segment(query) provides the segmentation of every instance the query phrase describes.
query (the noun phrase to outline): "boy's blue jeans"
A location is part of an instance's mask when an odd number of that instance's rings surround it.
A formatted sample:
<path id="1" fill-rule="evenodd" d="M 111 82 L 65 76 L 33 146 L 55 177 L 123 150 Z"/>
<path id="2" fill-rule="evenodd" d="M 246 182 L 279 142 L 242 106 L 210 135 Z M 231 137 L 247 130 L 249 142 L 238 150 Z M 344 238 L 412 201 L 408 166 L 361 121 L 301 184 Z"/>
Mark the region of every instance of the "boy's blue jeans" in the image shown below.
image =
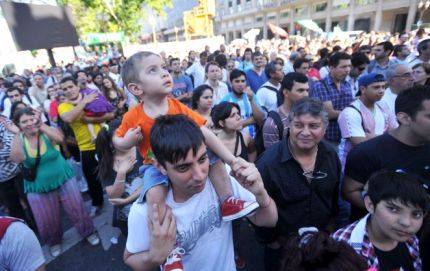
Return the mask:
<path id="1" fill-rule="evenodd" d="M 143 165 L 139 168 L 139 172 L 143 175 L 143 188 L 138 200 L 136 201 L 139 203 L 145 202 L 145 196 L 149 189 L 153 188 L 153 187 L 158 185 L 169 186 L 169 181 L 168 176 L 163 174 L 153 165 Z M 211 165 L 215 164 L 220 158 L 208 148 L 209 164 Z"/>

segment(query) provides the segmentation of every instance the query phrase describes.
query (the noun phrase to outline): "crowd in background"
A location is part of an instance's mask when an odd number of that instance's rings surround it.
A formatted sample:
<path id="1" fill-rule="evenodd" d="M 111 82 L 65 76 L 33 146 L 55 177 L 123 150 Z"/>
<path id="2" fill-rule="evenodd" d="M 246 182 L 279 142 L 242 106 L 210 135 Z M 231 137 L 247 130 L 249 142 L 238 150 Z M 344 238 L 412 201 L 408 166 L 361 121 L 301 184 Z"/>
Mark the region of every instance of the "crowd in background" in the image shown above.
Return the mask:
<path id="1" fill-rule="evenodd" d="M 256 164 L 267 190 L 278 207 L 279 218 L 275 230 L 256 227 L 256 237 L 265 244 L 265 270 L 310 270 L 308 264 L 325 265 L 330 261 L 313 255 L 306 259 L 306 254 L 333 253 L 340 259 L 327 270 L 341 270 L 342 260 L 355 268 L 342 270 L 365 270 L 372 266 L 383 266 L 383 270 L 393 270 L 399 266 L 406 270 L 423 270 L 429 266 L 429 220 L 425 218 L 428 200 L 420 182 L 429 183 L 430 136 L 428 116 L 430 108 L 430 39 L 423 28 L 411 33 L 363 33 L 355 37 L 314 38 L 297 36 L 286 39 L 259 40 L 254 46 L 241 42 L 214 48 L 208 44 L 202 52 L 189 51 L 185 58 L 160 52 L 160 56 L 172 78 L 172 92 L 168 94 L 204 117 L 207 125 L 234 155 Z M 20 74 L 12 69 L 4 69 L 0 81 L 0 200 L 4 214 L 23 219 L 39 235 L 42 242 L 49 245 L 52 256 L 60 255 L 62 233 L 59 204 L 63 206 L 79 233 L 93 245 L 100 243 L 91 219 L 97 216 L 103 208 L 103 189 L 114 206 L 114 224 L 127 236 L 127 218 L 130 207 L 142 191 L 142 174 L 139 170 L 143 160 L 136 147 L 126 150 L 115 148 L 112 139 L 125 113 L 144 102 L 129 91 L 120 75 L 127 56 L 116 55 L 97 63 L 71 64 L 32 71 L 27 69 Z M 239 241 L 240 225 L 240 221 L 232 223 L 236 268 L 244 268 L 246 261 L 241 254 Z M 287 238 L 303 227 L 311 226 L 333 233 L 332 237 L 309 230 L 292 241 Z M 88 191 L 92 201 L 92 208 L 86 211 L 81 194 Z M 371 219 L 379 228 L 365 231 L 366 219 Z M 26 174 L 34 166 L 38 170 L 35 178 Z M 363 245 L 352 248 L 334 240 Z M 78 106 L 85 106 L 83 115 L 75 112 Z M 350 233 L 360 227 L 361 238 Z M 369 178 L 374 181 L 370 187 L 364 187 Z M 391 171 L 374 176 L 381 169 Z M 302 254 L 291 258 L 292 251 Z M 370 196 L 362 196 L 366 188 Z M 410 181 L 412 189 L 403 184 Z M 356 252 L 364 257 L 355 259 Z M 74 102 L 78 98 L 86 104 Z M 396 225 L 393 231 L 388 224 Z"/>

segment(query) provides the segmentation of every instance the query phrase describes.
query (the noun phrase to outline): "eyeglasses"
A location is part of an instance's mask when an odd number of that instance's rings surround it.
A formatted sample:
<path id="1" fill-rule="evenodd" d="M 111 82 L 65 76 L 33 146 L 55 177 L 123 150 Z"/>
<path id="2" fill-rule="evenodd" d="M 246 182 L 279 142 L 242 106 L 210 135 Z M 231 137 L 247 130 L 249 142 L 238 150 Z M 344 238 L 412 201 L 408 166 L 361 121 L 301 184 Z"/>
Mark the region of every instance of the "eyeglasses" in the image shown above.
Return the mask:
<path id="1" fill-rule="evenodd" d="M 366 67 L 358 67 L 357 69 L 360 71 L 362 71 L 366 69 Z"/>

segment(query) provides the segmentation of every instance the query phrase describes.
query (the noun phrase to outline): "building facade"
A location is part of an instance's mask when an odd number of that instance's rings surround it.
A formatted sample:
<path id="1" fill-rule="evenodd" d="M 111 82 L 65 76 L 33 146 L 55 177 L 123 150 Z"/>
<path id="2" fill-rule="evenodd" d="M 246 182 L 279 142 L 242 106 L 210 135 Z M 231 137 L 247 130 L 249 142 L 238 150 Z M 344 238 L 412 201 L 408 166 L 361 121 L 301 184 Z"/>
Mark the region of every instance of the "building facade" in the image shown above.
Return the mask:
<path id="1" fill-rule="evenodd" d="M 280 26 L 292 35 L 304 30 L 296 21 L 301 19 L 311 19 L 318 24 L 321 29 L 327 32 L 333 31 L 334 26 L 338 26 L 344 31 L 352 31 L 356 30 L 401 32 L 411 30 L 417 22 L 420 12 L 424 13 L 423 22 L 429 21 L 428 13 L 418 9 L 419 0 L 305 0 L 217 0 L 217 15 L 215 21 L 216 28 L 214 33 L 224 35 L 227 42 L 240 38 L 249 30 L 253 28 L 261 29 L 260 34 L 257 38 L 270 38 L 274 36 L 268 28 L 268 22 Z"/>

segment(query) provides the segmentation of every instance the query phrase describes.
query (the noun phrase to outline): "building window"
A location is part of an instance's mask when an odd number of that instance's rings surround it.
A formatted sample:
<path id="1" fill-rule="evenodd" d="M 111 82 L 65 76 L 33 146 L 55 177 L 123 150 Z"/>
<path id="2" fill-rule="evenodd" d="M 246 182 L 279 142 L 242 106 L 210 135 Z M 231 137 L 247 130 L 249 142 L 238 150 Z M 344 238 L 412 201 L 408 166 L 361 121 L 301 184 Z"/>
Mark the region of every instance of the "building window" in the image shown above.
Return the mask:
<path id="1" fill-rule="evenodd" d="M 327 8 L 327 2 L 321 2 L 323 3 L 318 3 L 314 4 L 313 9 L 316 12 L 321 12 L 326 10 Z"/>
<path id="2" fill-rule="evenodd" d="M 350 4 L 348 3 L 344 3 L 339 5 L 333 6 L 334 11 L 335 10 L 338 10 L 350 8 L 349 7 Z"/>
<path id="3" fill-rule="evenodd" d="M 236 0 L 236 5 L 241 5 L 241 0 Z"/>
<path id="4" fill-rule="evenodd" d="M 257 17 L 256 20 L 256 22 L 260 22 L 263 21 L 263 17 Z"/>
<path id="5" fill-rule="evenodd" d="M 276 20 L 276 15 L 271 15 L 273 16 L 268 16 L 268 20 L 271 21 Z"/>
<path id="6" fill-rule="evenodd" d="M 289 17 L 289 11 L 284 11 L 286 12 L 282 12 L 281 15 L 282 18 L 286 18 Z"/>
<path id="7" fill-rule="evenodd" d="M 361 6 L 362 5 L 366 5 L 375 4 L 376 2 L 376 0 L 355 0 L 355 5 Z"/>
<path id="8" fill-rule="evenodd" d="M 230 0 L 228 3 L 228 7 L 231 8 L 233 6 L 233 2 Z"/>
<path id="9" fill-rule="evenodd" d="M 295 10 L 295 14 L 298 16 L 302 16 L 307 14 L 307 7 L 303 6 L 301 7 L 297 7 Z"/>

